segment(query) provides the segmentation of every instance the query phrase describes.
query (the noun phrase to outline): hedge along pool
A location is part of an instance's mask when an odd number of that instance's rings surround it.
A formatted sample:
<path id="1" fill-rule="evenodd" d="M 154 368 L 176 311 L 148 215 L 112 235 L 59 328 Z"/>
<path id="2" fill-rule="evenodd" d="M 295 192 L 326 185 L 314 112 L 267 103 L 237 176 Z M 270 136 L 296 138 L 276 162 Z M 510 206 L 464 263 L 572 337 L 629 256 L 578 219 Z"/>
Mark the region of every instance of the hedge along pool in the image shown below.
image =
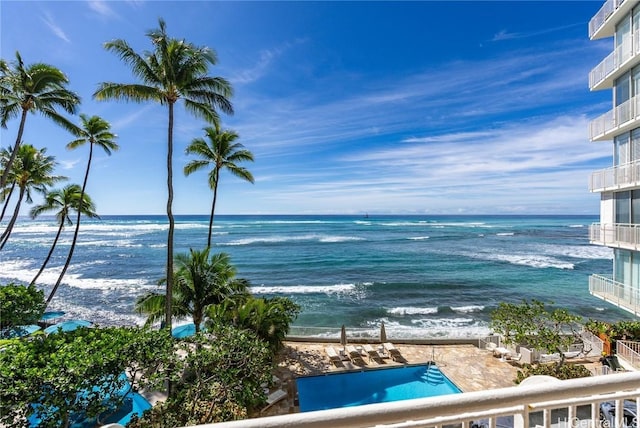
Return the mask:
<path id="1" fill-rule="evenodd" d="M 452 394 L 462 392 L 457 386 L 444 375 L 436 365 L 432 364 L 412 365 L 400 367 L 342 373 L 335 373 L 316 376 L 302 377 L 296 380 L 298 392 L 299 406 L 301 412 L 362 405 Z"/>

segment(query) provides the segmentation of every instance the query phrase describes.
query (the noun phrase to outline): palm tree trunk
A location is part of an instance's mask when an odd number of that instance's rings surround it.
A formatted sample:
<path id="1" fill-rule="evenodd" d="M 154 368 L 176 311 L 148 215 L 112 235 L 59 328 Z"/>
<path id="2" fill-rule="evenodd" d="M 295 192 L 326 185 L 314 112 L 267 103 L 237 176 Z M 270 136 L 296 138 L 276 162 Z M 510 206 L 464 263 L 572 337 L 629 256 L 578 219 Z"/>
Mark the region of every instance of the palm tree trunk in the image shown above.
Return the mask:
<path id="1" fill-rule="evenodd" d="M 216 174 L 215 181 L 213 192 L 213 196 L 211 212 L 209 225 L 208 248 L 212 247 L 211 246 L 211 242 L 213 222 L 217 196 L 217 191 L 219 174 L 219 170 L 216 169 L 215 176 Z"/>
<path id="2" fill-rule="evenodd" d="M 28 110 L 23 108 L 21 118 L 21 120 L 16 141 L 14 146 L 9 160 L 0 179 L 0 188 L 4 188 L 6 184 L 8 176 L 17 155 L 20 144 L 22 137 L 27 114 Z"/>
<path id="3" fill-rule="evenodd" d="M 31 282 L 30 285 L 35 285 L 36 281 L 41 274 L 44 270 L 50 259 L 53 253 L 58 241 L 64 226 L 64 218 L 62 218 L 58 230 L 53 243 L 49 251 L 47 256 L 44 261 L 42 266 L 36 275 Z"/>
<path id="4" fill-rule="evenodd" d="M 210 217 L 209 226 L 209 231 L 208 236 L 207 247 L 210 248 L 211 246 L 212 231 L 214 214 L 215 206 L 215 194 L 214 192 L 214 197 L 213 199 Z"/>
<path id="5" fill-rule="evenodd" d="M 77 211 L 77 218 L 72 243 L 64 266 L 52 291 L 46 301 L 47 306 L 54 296 L 71 262 L 78 236 L 82 212 L 83 212 L 83 207 L 82 207 L 84 195 L 90 169 L 92 159 L 93 143 L 90 141 L 90 149 L 89 156 L 84 178 Z"/>
<path id="6" fill-rule="evenodd" d="M 172 173 L 173 133 L 173 124 L 174 102 L 169 102 L 168 144 L 167 161 L 167 184 L 168 190 L 167 213 L 169 224 L 167 248 L 167 260 L 165 312 L 165 327 L 171 330 L 172 322 L 172 304 L 173 284 L 174 280 L 173 275 L 173 269 L 174 219 L 172 211 L 173 194 Z"/>
<path id="7" fill-rule="evenodd" d="M 10 201 L 10 199 L 14 191 L 16 184 L 15 180 L 11 186 L 11 188 L 5 200 L 5 204 L 4 205 L 1 213 L 0 214 L 0 222 L 3 220 Z"/>
<path id="8" fill-rule="evenodd" d="M 23 197 L 24 197 L 25 189 L 21 187 L 20 190 L 19 198 L 15 207 L 14 212 L 10 221 L 6 229 L 0 237 L 0 250 L 2 250 L 8 240 L 17 219 Z"/>

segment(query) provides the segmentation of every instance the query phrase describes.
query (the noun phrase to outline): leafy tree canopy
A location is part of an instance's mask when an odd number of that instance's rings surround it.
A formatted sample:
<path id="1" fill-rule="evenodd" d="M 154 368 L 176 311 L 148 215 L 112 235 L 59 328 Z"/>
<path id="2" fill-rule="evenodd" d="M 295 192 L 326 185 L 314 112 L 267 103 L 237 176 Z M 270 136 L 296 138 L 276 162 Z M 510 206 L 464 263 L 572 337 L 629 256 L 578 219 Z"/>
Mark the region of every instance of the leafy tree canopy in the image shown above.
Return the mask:
<path id="1" fill-rule="evenodd" d="M 106 418 L 122 404 L 125 394 L 131 389 L 156 386 L 166 379 L 165 368 L 176 364 L 172 341 L 168 332 L 147 330 L 129 327 L 109 327 L 105 328 L 82 328 L 69 332 L 56 333 L 7 344 L 0 353 L 0 423 L 10 426 L 29 426 L 29 418 L 40 420 L 40 427 L 52 427 L 67 426 L 72 420 Z M 101 424 L 101 419 L 95 422 Z"/>
<path id="2" fill-rule="evenodd" d="M 219 325 L 204 333 L 199 333 L 182 342 L 185 370 L 180 380 L 174 386 L 176 391 L 166 402 L 157 405 L 140 419 L 132 422 L 129 427 L 153 427 L 186 426 L 243 419 L 254 414 L 265 402 L 266 398 L 262 385 L 270 381 L 272 373 L 271 357 L 267 345 L 252 332 Z"/>
<path id="3" fill-rule="evenodd" d="M 41 318 L 45 310 L 46 305 L 44 299 L 44 292 L 31 285 L 27 286 L 13 283 L 8 284 L 0 287 L 0 328 L 12 327 L 14 326 L 34 324 Z"/>
<path id="4" fill-rule="evenodd" d="M 578 329 L 581 317 L 571 314 L 567 310 L 559 308 L 551 310 L 547 308 L 543 302 L 533 299 L 529 302 L 524 300 L 519 304 L 500 302 L 498 308 L 491 313 L 491 328 L 503 336 L 505 343 L 526 344 L 540 351 L 545 351 L 551 353 L 559 353 L 561 358 L 570 345 L 574 343 L 579 335 Z"/>

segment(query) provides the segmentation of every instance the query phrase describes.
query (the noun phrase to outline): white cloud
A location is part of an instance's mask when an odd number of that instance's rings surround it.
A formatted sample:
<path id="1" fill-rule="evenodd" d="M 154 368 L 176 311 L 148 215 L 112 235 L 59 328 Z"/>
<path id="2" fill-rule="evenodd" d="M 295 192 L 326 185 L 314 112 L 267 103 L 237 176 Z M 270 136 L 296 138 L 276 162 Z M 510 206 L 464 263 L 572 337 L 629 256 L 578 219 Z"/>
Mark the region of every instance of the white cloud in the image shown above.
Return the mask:
<path id="1" fill-rule="evenodd" d="M 54 22 L 53 18 L 50 14 L 45 12 L 44 17 L 41 18 L 42 20 L 53 33 L 56 37 L 70 44 L 70 40 L 66 34 L 62 29 L 62 28 L 58 26 L 56 22 Z"/>
<path id="2" fill-rule="evenodd" d="M 106 1 L 98 0 L 93 0 L 88 2 L 89 8 L 100 15 L 107 18 L 114 17 L 118 16 L 112 8 L 108 5 Z"/>

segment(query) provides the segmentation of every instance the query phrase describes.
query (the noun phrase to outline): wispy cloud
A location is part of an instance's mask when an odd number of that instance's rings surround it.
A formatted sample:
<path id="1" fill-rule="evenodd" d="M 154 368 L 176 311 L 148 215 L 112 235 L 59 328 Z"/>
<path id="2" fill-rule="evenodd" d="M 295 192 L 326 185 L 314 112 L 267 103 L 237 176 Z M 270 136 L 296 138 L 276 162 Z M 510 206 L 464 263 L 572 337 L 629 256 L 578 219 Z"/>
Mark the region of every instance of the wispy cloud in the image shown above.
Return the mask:
<path id="1" fill-rule="evenodd" d="M 110 7 L 106 1 L 98 0 L 93 0 L 88 2 L 89 8 L 103 17 L 109 18 L 118 16 L 116 12 Z"/>
<path id="2" fill-rule="evenodd" d="M 234 84 L 246 84 L 254 82 L 258 80 L 268 73 L 272 64 L 288 50 L 297 45 L 304 43 L 305 39 L 299 39 L 285 43 L 277 47 L 260 51 L 258 61 L 250 67 L 236 72 L 231 79 Z"/>
<path id="3" fill-rule="evenodd" d="M 581 22 L 552 28 L 542 29 L 535 31 L 519 33 L 515 32 L 509 32 L 505 29 L 495 34 L 491 41 L 494 42 L 515 39 L 520 39 L 524 38 L 537 37 L 541 35 L 565 30 L 573 27 L 580 26 L 585 26 L 586 23 Z"/>
<path id="4" fill-rule="evenodd" d="M 59 25 L 55 22 L 53 18 L 50 14 L 45 12 L 43 17 L 41 18 L 48 28 L 52 31 L 55 36 L 64 41 L 68 43 L 71 42 L 69 38 Z"/>

